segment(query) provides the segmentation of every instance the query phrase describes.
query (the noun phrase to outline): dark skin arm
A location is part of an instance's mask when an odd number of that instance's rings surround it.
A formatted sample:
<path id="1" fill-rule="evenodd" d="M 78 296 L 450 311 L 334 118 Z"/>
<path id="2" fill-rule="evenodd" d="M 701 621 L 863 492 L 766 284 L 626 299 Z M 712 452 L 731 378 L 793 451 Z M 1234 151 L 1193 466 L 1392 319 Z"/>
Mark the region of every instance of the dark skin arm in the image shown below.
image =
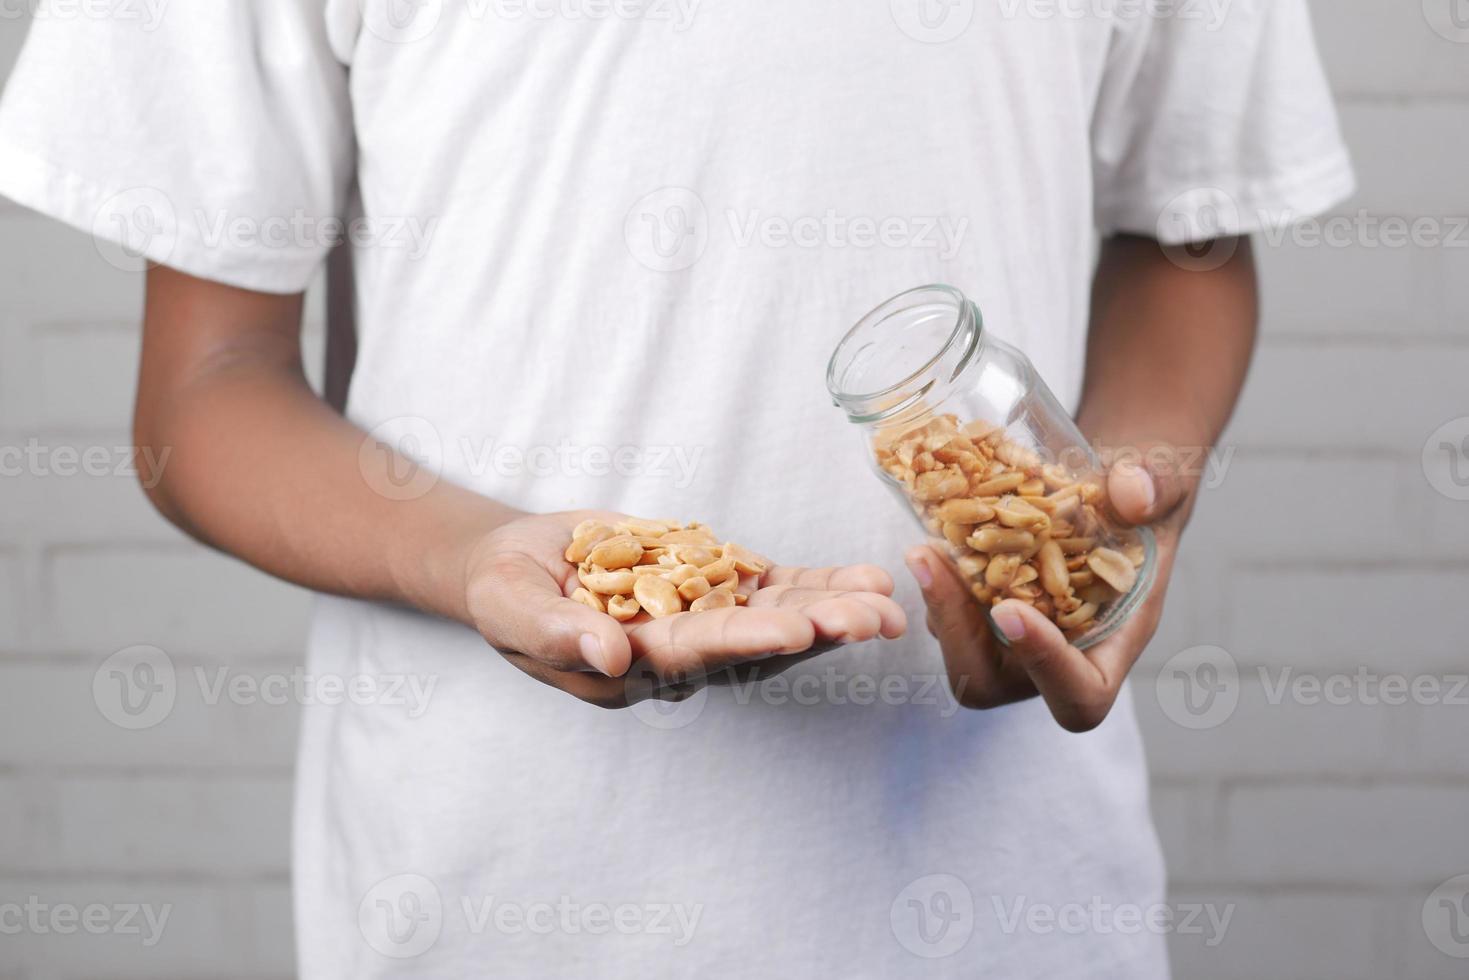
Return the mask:
<path id="1" fill-rule="evenodd" d="M 135 442 L 167 461 L 161 473 L 142 474 L 150 498 L 164 515 L 192 535 L 277 577 L 323 592 L 403 604 L 474 627 L 508 660 L 537 679 L 594 704 L 616 708 L 648 696 L 678 695 L 715 673 L 752 664 L 769 673 L 838 644 L 901 635 L 906 624 L 887 573 L 873 566 L 809 569 L 776 566 L 742 584 L 748 606 L 623 624 L 567 598 L 575 573 L 561 557 L 576 523 L 599 512 L 526 513 L 443 480 L 377 442 L 328 407 L 306 384 L 299 340 L 303 298 L 244 291 L 157 266 L 148 273 L 143 354 L 134 430 Z M 412 474 L 407 494 L 389 474 Z"/>
<path id="2" fill-rule="evenodd" d="M 931 546 L 912 548 L 907 561 L 929 604 L 929 628 L 941 643 L 951 686 L 963 705 L 988 709 L 1041 695 L 1061 726 L 1076 732 L 1094 729 L 1108 714 L 1127 675 L 1156 630 L 1183 529 L 1193 509 L 1200 476 L 1196 451 L 1212 447 L 1229 420 L 1246 375 L 1256 339 L 1258 307 L 1255 267 L 1248 238 L 1210 242 L 1213 256 L 1229 258 L 1205 270 L 1146 238 L 1120 236 L 1104 242 L 1095 277 L 1083 392 L 1077 416 L 1079 428 L 1112 462 L 1107 483 L 1112 508 L 1122 523 L 1152 526 L 1158 541 L 1157 577 L 1148 600 L 1116 634 L 1083 653 L 1071 646 L 1053 623 L 1024 603 L 1008 599 L 987 612 L 971 599 L 955 569 Z M 991 635 L 989 615 L 1010 640 L 1008 647 Z"/>

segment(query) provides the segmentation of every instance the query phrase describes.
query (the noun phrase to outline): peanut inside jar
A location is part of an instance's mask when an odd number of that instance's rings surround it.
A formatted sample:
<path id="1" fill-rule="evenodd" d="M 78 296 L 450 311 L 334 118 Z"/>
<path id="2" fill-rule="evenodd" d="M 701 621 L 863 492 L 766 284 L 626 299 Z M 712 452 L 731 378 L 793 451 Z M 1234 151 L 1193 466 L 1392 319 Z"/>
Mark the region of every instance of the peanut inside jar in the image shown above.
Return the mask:
<path id="1" fill-rule="evenodd" d="M 990 606 L 1008 598 L 1028 603 L 1054 622 L 1073 641 L 1089 632 L 1108 608 L 1134 588 L 1146 551 L 1137 531 L 1112 524 L 1105 516 L 1105 491 L 1095 474 L 1075 474 L 1060 464 L 1046 463 L 1035 451 L 1005 436 L 1003 428 L 983 420 L 961 423 L 957 416 L 946 413 L 915 425 L 887 427 L 877 435 L 875 452 L 879 467 L 898 482 L 913 509 L 938 545 L 949 554 L 976 600 Z"/>

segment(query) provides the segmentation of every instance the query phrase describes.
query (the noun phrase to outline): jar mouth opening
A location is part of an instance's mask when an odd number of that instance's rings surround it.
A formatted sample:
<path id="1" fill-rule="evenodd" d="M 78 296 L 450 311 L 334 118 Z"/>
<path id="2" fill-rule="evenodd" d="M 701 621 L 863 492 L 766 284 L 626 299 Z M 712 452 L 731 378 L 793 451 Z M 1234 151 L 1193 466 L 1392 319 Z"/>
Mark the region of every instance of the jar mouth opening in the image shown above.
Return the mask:
<path id="1" fill-rule="evenodd" d="M 966 364 L 983 331 L 979 311 L 961 290 L 945 284 L 930 284 L 909 289 L 881 303 L 860 318 L 840 340 L 829 361 L 826 382 L 835 404 L 845 410 L 853 422 L 875 422 L 897 415 L 921 400 L 936 384 L 951 381 Z M 916 350 L 905 346 L 904 341 L 919 341 Z M 864 380 L 864 374 L 878 375 Z"/>

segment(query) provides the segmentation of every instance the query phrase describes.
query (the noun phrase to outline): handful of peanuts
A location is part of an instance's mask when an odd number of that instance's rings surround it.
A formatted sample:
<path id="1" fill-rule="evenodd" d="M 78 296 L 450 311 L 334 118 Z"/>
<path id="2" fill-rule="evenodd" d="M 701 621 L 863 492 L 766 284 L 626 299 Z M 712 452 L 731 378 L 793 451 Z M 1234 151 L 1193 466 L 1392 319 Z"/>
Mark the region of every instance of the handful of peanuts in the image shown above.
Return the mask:
<path id="1" fill-rule="evenodd" d="M 977 601 L 990 606 L 1010 597 L 1027 603 L 1051 619 L 1072 641 L 1087 633 L 1107 606 L 1132 590 L 1146 554 L 1137 532 L 1111 524 L 1103 513 L 1105 490 L 1095 479 L 1075 476 L 1065 466 L 1044 463 L 1036 452 L 1005 437 L 1003 428 L 981 420 L 962 424 L 950 413 L 905 429 L 896 427 L 880 432 L 874 445 L 878 466 L 898 482 L 921 521 L 949 553 Z"/>
<path id="2" fill-rule="evenodd" d="M 593 520 L 581 522 L 573 531 L 573 539 L 563 557 L 576 566 L 580 585 L 570 598 L 625 623 L 645 611 L 656 619 L 686 611 L 697 612 L 745 604 L 747 596 L 737 591 L 741 574 L 761 574 L 769 567 L 762 558 L 732 542 L 723 542 L 704 524 L 626 518 L 611 525 Z"/>

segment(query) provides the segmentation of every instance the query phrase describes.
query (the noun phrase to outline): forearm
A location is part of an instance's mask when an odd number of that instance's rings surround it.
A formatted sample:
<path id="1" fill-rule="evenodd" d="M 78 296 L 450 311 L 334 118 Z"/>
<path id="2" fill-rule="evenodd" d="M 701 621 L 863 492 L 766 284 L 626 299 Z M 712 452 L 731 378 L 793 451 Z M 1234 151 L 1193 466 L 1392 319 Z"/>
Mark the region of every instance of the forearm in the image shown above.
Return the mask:
<path id="1" fill-rule="evenodd" d="M 1219 269 L 1192 272 L 1176 265 L 1153 240 L 1124 236 L 1105 241 L 1094 282 L 1084 384 L 1077 420 L 1083 431 L 1097 444 L 1115 449 L 1163 443 L 1192 448 L 1212 447 L 1228 421 L 1244 381 L 1254 347 L 1258 312 L 1255 272 L 1249 239 L 1240 239 L 1231 257 Z"/>
<path id="2" fill-rule="evenodd" d="M 362 451 L 368 436 L 328 408 L 310 389 L 300 371 L 298 346 L 279 342 L 222 345 L 186 372 L 172 370 L 165 354 L 147 349 L 160 332 L 190 328 L 185 320 L 198 312 L 151 297 L 135 438 L 164 464 L 148 493 L 160 510 L 189 533 L 274 575 L 319 591 L 402 603 L 467 622 L 463 582 L 467 550 L 486 533 L 515 515 L 514 511 L 440 479 L 414 499 L 392 499 L 380 491 L 389 460 L 385 446 Z M 399 457 L 400 473 L 413 464 Z"/>

